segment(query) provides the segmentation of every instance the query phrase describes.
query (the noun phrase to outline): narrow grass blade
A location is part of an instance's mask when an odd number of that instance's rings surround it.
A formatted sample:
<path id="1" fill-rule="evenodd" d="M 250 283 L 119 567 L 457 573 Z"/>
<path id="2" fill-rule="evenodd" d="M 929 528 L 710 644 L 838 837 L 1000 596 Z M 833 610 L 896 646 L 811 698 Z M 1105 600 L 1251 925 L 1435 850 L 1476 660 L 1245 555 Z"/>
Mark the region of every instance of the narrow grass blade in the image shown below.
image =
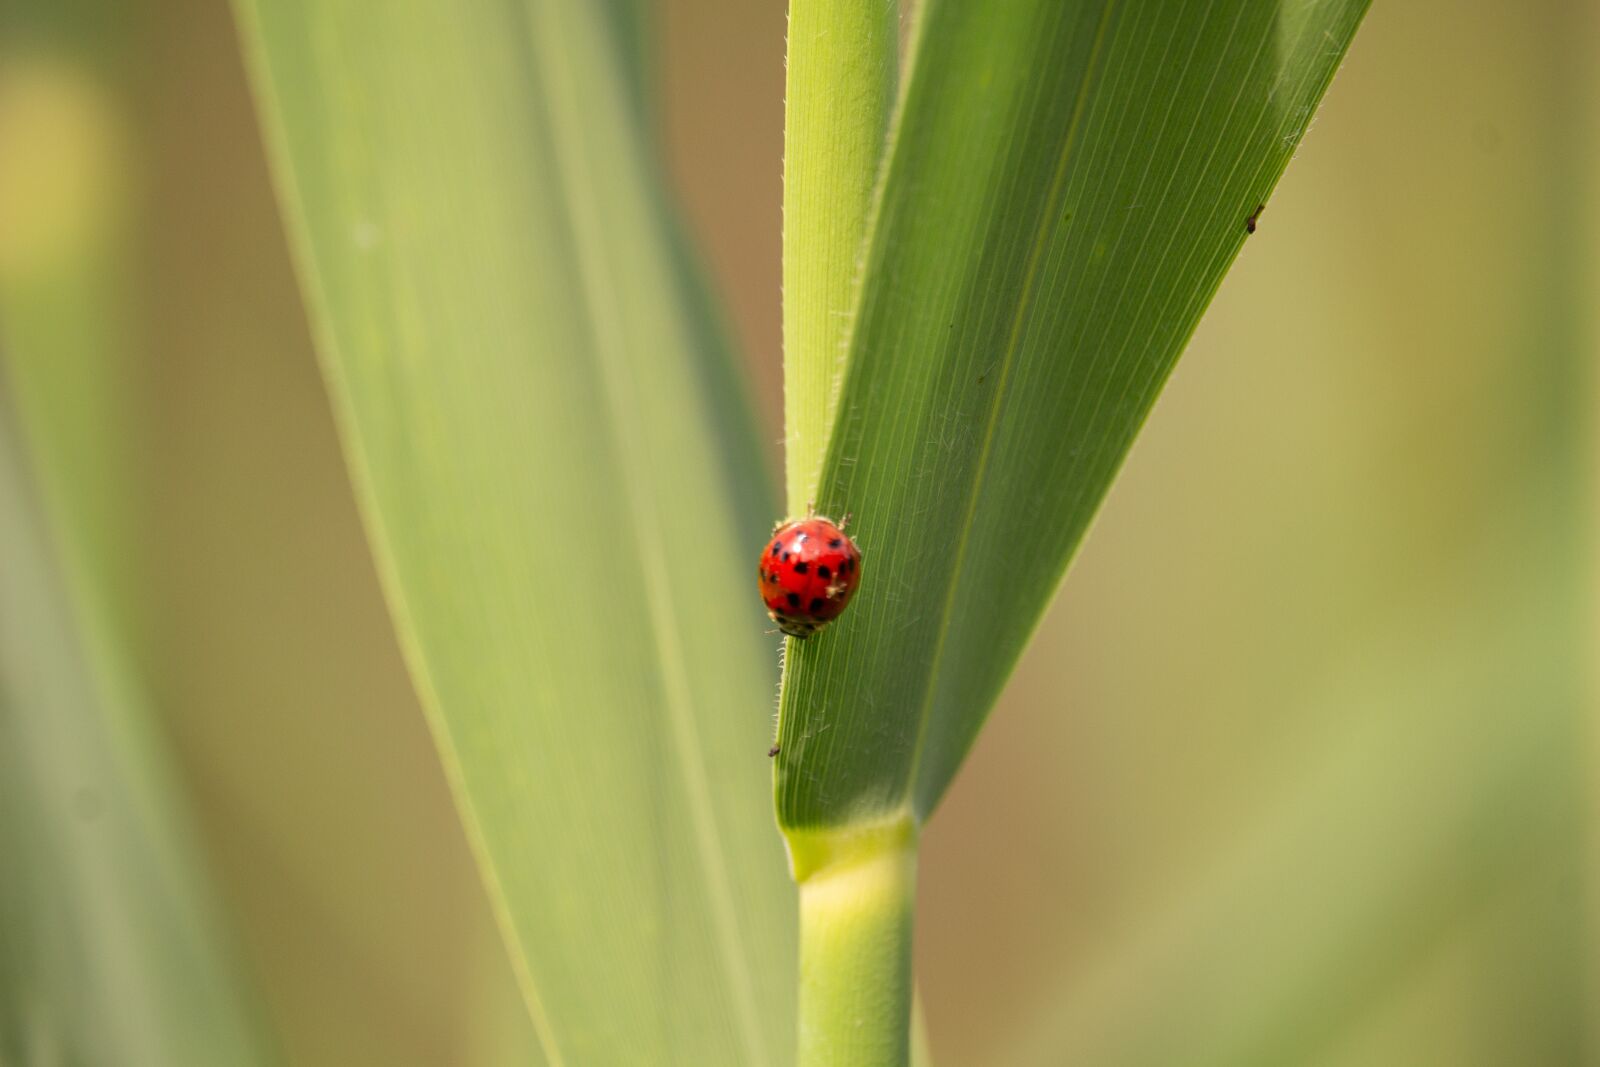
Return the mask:
<path id="1" fill-rule="evenodd" d="M 791 840 L 893 818 L 923 819 L 939 801 L 1039 618 L 1157 393 L 1303 132 L 1365 9 L 1365 2 L 1104 2 L 928 0 L 880 192 L 843 387 L 817 497 L 821 510 L 853 514 L 866 577 L 850 613 L 816 639 L 792 643 L 782 698 L 777 810 Z"/>
<path id="2" fill-rule="evenodd" d="M 789 1062 L 793 1048 L 794 902 L 765 806 L 773 663 L 743 558 L 766 531 L 745 518 L 771 509 L 747 438 L 728 454 L 741 422 L 716 406 L 731 394 L 723 353 L 711 351 L 679 260 L 606 9 L 585 3 L 457 4 L 434 0 L 378 16 L 355 1 L 271 3 L 238 4 L 290 231 L 342 432 L 395 618 L 551 1063 L 764 1064 Z"/>

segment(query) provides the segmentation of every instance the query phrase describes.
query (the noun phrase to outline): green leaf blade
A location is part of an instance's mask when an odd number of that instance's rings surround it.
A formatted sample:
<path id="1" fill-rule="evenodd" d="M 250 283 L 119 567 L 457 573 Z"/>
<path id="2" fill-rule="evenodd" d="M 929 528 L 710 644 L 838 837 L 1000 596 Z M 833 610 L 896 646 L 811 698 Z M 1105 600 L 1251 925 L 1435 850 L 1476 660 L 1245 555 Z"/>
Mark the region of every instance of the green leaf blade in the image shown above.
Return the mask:
<path id="1" fill-rule="evenodd" d="M 398 625 L 551 1063 L 782 1063 L 791 1059 L 794 904 L 766 807 L 773 661 L 741 558 L 766 532 L 752 521 L 770 494 L 760 482 L 732 484 L 724 441 L 741 427 L 710 405 L 735 391 L 705 387 L 725 370 L 693 305 L 604 11 L 586 5 L 422 6 L 373 22 L 354 4 L 242 5 L 291 223 L 337 410 Z"/>
<path id="2" fill-rule="evenodd" d="M 786 829 L 818 829 L 905 812 L 923 819 L 938 802 L 1036 624 L 1198 317 L 1246 236 L 1246 223 L 1282 171 L 1365 8 L 1362 2 L 1316 5 L 970 3 L 932 0 L 888 165 L 843 394 L 822 478 L 821 508 L 856 514 L 855 534 L 866 556 L 864 584 L 849 615 L 814 641 L 793 644 L 785 681 L 778 812 Z"/>

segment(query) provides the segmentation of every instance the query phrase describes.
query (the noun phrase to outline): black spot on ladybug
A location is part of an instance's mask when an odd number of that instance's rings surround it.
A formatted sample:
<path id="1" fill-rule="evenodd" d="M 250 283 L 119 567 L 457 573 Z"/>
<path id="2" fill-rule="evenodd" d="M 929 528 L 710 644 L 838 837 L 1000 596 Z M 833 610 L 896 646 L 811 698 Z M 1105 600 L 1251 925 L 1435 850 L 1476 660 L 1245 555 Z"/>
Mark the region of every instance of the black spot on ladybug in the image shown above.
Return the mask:
<path id="1" fill-rule="evenodd" d="M 800 598 L 798 594 L 792 592 L 787 594 L 787 601 L 791 607 L 799 608 Z"/>
<path id="2" fill-rule="evenodd" d="M 771 554 L 774 556 L 779 556 L 781 549 L 781 542 L 775 541 L 771 547 Z"/>
<path id="3" fill-rule="evenodd" d="M 823 600 L 819 598 L 813 598 L 810 602 L 808 610 L 813 613 L 814 613 L 821 609 L 823 605 Z"/>
<path id="4" fill-rule="evenodd" d="M 790 557 L 790 553 L 784 552 L 781 557 L 782 562 L 788 563 Z"/>
<path id="5" fill-rule="evenodd" d="M 829 567 L 824 564 L 819 564 L 817 572 L 818 576 L 825 580 L 832 578 L 832 573 Z"/>
<path id="6" fill-rule="evenodd" d="M 779 753 L 781 749 L 781 744 L 774 744 L 769 750 L 767 754 L 769 758 L 776 757 Z"/>
<path id="7" fill-rule="evenodd" d="M 808 573 L 809 565 L 806 561 L 800 561 L 795 563 L 793 568 L 796 573 L 803 574 Z"/>
<path id="8" fill-rule="evenodd" d="M 834 549 L 839 549 L 842 545 L 842 540 L 838 538 L 834 538 L 829 541 L 829 548 Z"/>

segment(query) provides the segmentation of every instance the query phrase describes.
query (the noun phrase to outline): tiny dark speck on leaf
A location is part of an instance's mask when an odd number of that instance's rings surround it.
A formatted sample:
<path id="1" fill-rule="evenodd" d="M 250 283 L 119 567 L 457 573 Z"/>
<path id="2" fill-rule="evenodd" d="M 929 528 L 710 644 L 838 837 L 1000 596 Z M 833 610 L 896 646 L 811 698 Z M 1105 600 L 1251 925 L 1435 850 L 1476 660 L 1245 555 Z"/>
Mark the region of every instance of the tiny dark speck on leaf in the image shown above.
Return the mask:
<path id="1" fill-rule="evenodd" d="M 1254 212 L 1247 219 L 1245 225 L 1248 234 L 1255 234 L 1259 219 L 1264 210 L 1264 205 L 1258 205 Z"/>
<path id="2" fill-rule="evenodd" d="M 781 749 L 781 744 L 775 744 L 768 750 L 768 758 L 776 757 L 779 753 Z"/>

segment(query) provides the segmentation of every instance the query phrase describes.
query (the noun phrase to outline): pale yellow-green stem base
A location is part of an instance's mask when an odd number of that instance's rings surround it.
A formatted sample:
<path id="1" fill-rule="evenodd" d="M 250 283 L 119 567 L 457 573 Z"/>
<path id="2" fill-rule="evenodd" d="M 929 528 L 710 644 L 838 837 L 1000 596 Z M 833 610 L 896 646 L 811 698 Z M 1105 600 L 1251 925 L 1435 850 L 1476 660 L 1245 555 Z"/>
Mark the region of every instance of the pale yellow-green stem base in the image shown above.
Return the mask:
<path id="1" fill-rule="evenodd" d="M 800 936 L 799 1067 L 906 1067 L 910 1056 L 910 1022 L 913 993 L 911 957 L 918 839 L 910 820 L 864 830 L 790 835 L 790 848 L 800 893 Z"/>

